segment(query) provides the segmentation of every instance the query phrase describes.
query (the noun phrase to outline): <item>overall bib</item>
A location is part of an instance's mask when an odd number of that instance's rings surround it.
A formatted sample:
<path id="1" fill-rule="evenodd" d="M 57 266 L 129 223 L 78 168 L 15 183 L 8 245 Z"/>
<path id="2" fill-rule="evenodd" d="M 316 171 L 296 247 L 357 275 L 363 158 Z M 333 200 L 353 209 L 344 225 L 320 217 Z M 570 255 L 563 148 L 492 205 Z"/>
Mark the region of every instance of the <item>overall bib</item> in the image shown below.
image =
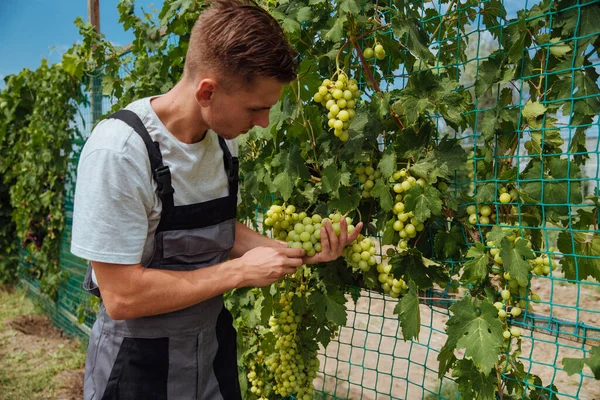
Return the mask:
<path id="1" fill-rule="evenodd" d="M 128 320 L 111 320 L 102 303 L 90 337 L 85 370 L 84 395 L 85 400 L 177 400 L 181 399 L 222 400 L 241 400 L 236 357 L 236 333 L 232 325 L 232 317 L 223 305 L 223 299 L 220 295 L 185 309 L 165 314 Z M 158 193 L 163 208 L 155 236 L 153 258 L 143 267 L 182 271 L 194 270 L 220 263 L 227 259 L 235 239 L 238 178 L 238 159 L 232 156 L 224 140 L 218 137 L 229 185 L 229 193 L 227 197 L 190 205 L 174 206 L 170 170 L 163 163 L 158 143 L 153 141 L 139 117 L 129 110 L 121 110 L 108 117 L 122 120 L 132 127 L 143 139 L 147 148 L 154 179 L 158 186 Z M 84 283 L 84 288 L 100 298 L 100 291 L 92 280 L 90 264 Z"/>

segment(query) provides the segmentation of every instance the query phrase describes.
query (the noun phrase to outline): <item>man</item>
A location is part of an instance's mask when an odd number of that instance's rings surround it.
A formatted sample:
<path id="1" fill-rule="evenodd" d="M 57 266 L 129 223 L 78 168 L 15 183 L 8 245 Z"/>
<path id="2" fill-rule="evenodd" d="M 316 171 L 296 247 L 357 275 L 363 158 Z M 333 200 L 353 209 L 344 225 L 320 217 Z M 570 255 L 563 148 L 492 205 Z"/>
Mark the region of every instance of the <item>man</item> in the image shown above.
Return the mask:
<path id="1" fill-rule="evenodd" d="M 102 298 L 101 308 L 91 334 L 85 372 L 84 399 L 241 399 L 237 374 L 235 336 L 231 316 L 223 306 L 222 293 L 233 288 L 270 285 L 303 264 L 330 261 L 339 257 L 345 245 L 356 238 L 362 226 L 347 235 L 344 218 L 339 239 L 328 222 L 321 232 L 323 252 L 308 258 L 302 249 L 288 249 L 283 243 L 264 237 L 236 222 L 237 188 L 237 137 L 255 126 L 268 127 L 270 108 L 278 101 L 284 85 L 296 78 L 294 55 L 278 23 L 265 11 L 252 2 L 244 0 L 216 1 L 200 16 L 192 32 L 182 80 L 165 95 L 139 100 L 97 125 L 82 152 L 78 169 L 71 252 L 90 261 L 84 287 Z"/>

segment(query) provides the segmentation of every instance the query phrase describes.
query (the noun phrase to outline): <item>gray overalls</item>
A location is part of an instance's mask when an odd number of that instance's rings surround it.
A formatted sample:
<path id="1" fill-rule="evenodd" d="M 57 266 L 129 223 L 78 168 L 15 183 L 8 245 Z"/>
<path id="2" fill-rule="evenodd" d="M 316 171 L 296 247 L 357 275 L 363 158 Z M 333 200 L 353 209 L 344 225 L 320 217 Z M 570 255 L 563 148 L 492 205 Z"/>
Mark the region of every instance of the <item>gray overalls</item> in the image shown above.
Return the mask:
<path id="1" fill-rule="evenodd" d="M 85 370 L 84 395 L 85 400 L 174 400 L 178 399 L 227 400 L 241 399 L 236 356 L 236 336 L 230 313 L 224 308 L 222 296 L 217 296 L 188 308 L 166 314 L 127 320 L 111 320 L 102 303 L 90 337 Z M 154 142 L 136 113 L 123 109 L 109 117 L 125 121 L 142 137 L 147 147 L 154 178 L 158 185 L 158 194 L 164 206 L 156 233 L 153 259 L 143 267 L 171 270 L 193 270 L 217 264 L 226 260 L 234 243 L 235 235 L 238 177 L 238 159 L 232 156 L 224 140 L 218 137 L 229 182 L 229 196 L 210 201 L 182 206 L 174 206 L 169 166 L 164 166 L 158 143 Z M 91 278 L 91 267 L 89 265 L 83 287 L 98 297 L 101 293 Z"/>

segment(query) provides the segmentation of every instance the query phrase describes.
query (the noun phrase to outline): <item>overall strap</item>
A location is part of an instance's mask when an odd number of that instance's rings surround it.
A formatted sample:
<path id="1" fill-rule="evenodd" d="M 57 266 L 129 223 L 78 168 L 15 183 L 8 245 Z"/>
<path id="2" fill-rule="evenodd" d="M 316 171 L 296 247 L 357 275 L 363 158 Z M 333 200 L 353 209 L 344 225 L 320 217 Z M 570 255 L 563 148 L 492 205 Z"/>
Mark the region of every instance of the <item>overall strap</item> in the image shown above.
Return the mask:
<path id="1" fill-rule="evenodd" d="M 120 120 L 124 122 L 134 129 L 137 134 L 141 137 L 145 144 L 148 154 L 151 166 L 152 175 L 158 186 L 158 195 L 162 202 L 163 206 L 163 212 L 168 212 L 172 210 L 174 206 L 173 197 L 174 190 L 171 183 L 171 176 L 169 167 L 164 165 L 158 142 L 153 141 L 144 124 L 137 114 L 132 111 L 123 109 L 112 114 L 107 118 Z"/>
<path id="2" fill-rule="evenodd" d="M 238 157 L 233 157 L 224 139 L 220 136 L 218 136 L 219 144 L 223 152 L 224 164 L 229 184 L 229 195 L 237 197 L 239 178 L 239 162 Z"/>

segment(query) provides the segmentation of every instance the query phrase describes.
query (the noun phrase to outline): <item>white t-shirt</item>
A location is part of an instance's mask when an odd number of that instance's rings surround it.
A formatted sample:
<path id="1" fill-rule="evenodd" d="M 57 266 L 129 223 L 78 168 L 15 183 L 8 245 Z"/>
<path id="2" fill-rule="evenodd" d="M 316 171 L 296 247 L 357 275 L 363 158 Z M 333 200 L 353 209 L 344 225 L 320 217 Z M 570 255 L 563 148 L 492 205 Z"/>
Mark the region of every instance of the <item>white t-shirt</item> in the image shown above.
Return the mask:
<path id="1" fill-rule="evenodd" d="M 162 206 L 156 193 L 157 185 L 152 177 L 150 163 L 145 145 L 140 136 L 122 120 L 108 119 L 98 123 L 87 141 L 80 156 L 75 194 L 71 249 L 72 254 L 93 261 L 121 264 L 149 263 L 153 254 L 154 236 L 160 217 Z M 227 196 L 229 191 L 227 178 L 223 165 L 223 153 L 220 147 L 217 134 L 210 129 L 201 142 L 190 144 L 181 143 L 164 126 L 150 105 L 150 97 L 130 103 L 126 108 L 136 113 L 144 123 L 152 139 L 159 143 L 164 165 L 170 166 L 175 206 L 193 204 Z M 238 154 L 237 140 L 226 141 L 233 156 Z"/>

